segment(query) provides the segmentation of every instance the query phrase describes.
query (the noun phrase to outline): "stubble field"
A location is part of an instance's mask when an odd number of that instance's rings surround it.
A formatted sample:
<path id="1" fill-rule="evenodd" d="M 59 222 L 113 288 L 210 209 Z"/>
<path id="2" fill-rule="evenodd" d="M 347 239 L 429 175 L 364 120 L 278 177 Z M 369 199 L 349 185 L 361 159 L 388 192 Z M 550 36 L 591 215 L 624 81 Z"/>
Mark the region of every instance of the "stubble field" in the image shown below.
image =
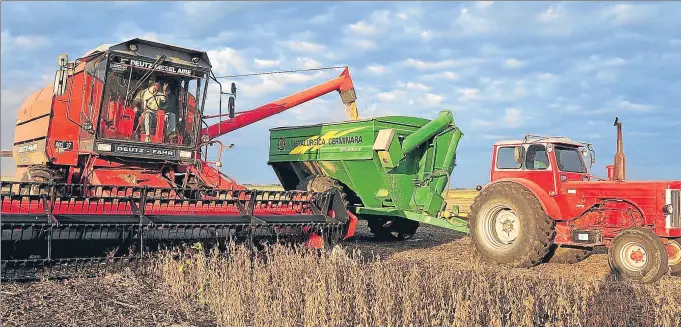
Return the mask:
<path id="1" fill-rule="evenodd" d="M 275 247 L 255 258 L 241 246 L 232 247 L 229 255 L 214 256 L 190 251 L 177 256 L 166 255 L 143 267 L 94 278 L 2 285 L 2 326 L 681 326 L 681 278 L 666 276 L 655 285 L 636 285 L 619 280 L 610 274 L 605 254 L 596 254 L 575 265 L 544 264 L 528 269 L 510 269 L 481 261 L 474 252 L 468 235 L 430 226 L 422 226 L 411 240 L 400 242 L 376 242 L 362 221 L 355 237 L 342 243 L 342 247 L 321 254 L 310 250 Z M 472 190 L 453 190 L 448 193 L 448 204 L 460 204 L 464 216 L 477 191 Z"/>

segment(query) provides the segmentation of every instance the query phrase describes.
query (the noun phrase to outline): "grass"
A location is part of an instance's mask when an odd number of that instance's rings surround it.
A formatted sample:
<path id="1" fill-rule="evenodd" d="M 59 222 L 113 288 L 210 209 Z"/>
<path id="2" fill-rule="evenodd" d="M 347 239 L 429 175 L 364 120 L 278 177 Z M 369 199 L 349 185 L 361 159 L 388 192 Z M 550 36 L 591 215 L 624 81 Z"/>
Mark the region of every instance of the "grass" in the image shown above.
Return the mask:
<path id="1" fill-rule="evenodd" d="M 202 312 L 209 313 L 219 326 L 520 326 L 679 326 L 681 322 L 681 285 L 673 279 L 666 279 L 654 286 L 640 286 L 609 279 L 602 280 L 573 278 L 569 275 L 545 275 L 514 269 L 504 269 L 474 261 L 452 266 L 450 262 L 430 262 L 426 264 L 417 260 L 368 260 L 356 252 L 346 252 L 339 248 L 320 254 L 311 250 L 274 246 L 258 257 L 253 257 L 245 247 L 232 246 L 229 256 L 198 253 L 183 255 L 179 258 L 168 255 L 158 261 L 154 270 L 164 282 L 163 291 L 174 300 L 180 311 L 189 316 Z"/>

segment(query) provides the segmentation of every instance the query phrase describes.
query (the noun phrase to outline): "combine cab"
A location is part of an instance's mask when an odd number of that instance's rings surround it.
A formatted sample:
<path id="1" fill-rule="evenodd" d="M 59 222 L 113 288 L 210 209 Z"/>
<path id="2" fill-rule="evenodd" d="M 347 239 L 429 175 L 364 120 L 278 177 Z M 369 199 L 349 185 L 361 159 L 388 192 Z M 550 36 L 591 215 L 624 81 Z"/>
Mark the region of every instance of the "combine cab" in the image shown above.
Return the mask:
<path id="1" fill-rule="evenodd" d="M 469 218 L 470 233 L 477 250 L 484 258 L 517 267 L 529 267 L 545 261 L 564 263 L 575 263 L 589 256 L 595 247 L 602 246 L 608 247 L 609 262 L 614 271 L 626 278 L 647 283 L 655 281 L 667 273 L 681 274 L 681 181 L 626 181 L 624 153 L 622 147 L 621 123 L 616 118 L 615 125 L 619 131 L 615 165 L 608 165 L 608 180 L 601 179 L 590 174 L 589 169 L 596 159 L 591 145 L 561 137 L 541 137 L 528 135 L 522 140 L 497 142 L 494 147 L 490 183 L 484 187 L 474 201 Z"/>
<path id="2" fill-rule="evenodd" d="M 15 272 L 28 268 L 78 260 L 105 261 L 125 257 L 137 257 L 149 249 L 171 241 L 250 240 L 262 236 L 292 237 L 315 242 L 321 239 L 331 242 L 352 233 L 351 223 L 355 218 L 346 208 L 337 190 L 273 192 L 248 190 L 220 171 L 223 144 L 215 138 L 330 92 L 338 91 L 344 104 L 356 116 L 354 88 L 347 69 L 338 77 L 327 82 L 252 110 L 235 113 L 236 86 L 232 83 L 230 92 L 219 91 L 230 96 L 226 113 L 205 114 L 204 109 L 209 80 L 219 83 L 211 71 L 211 64 L 205 52 L 137 39 L 118 44 L 101 46 L 70 63 L 67 55 L 60 55 L 54 83 L 30 95 L 19 109 L 14 138 L 13 156 L 17 166 L 18 182 L 3 181 L 1 187 L 2 239 L 2 272 L 4 278 L 13 278 Z M 209 147 L 219 148 L 217 161 L 208 161 Z"/>

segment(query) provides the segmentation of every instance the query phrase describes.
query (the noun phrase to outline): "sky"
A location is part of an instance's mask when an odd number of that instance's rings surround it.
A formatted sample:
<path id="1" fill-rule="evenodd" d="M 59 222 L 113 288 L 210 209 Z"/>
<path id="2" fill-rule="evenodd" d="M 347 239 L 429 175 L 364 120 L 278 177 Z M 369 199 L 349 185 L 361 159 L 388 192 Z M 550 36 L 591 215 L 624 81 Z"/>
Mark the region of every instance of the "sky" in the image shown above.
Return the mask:
<path id="1" fill-rule="evenodd" d="M 434 119 L 441 110 L 452 110 L 457 125 L 464 133 L 457 152 L 457 164 L 451 176 L 451 187 L 472 187 L 488 183 L 493 142 L 521 138 L 526 134 L 562 136 L 593 143 L 597 156 L 592 172 L 606 178 L 605 165 L 612 163 L 616 144 L 615 115 L 623 122 L 624 151 L 627 156 L 627 178 L 633 180 L 681 178 L 681 19 L 681 2 L 667 2 L 363 2 L 1 2 L 1 118 L 0 141 L 2 149 L 11 149 L 17 109 L 28 94 L 52 82 L 58 53 L 75 58 L 101 44 L 122 42 L 135 36 L 208 52 L 216 76 L 332 66 L 348 66 L 356 89 L 360 119 L 397 114 Z M 334 92 L 219 138 L 226 144 L 234 143 L 236 147 L 224 153 L 222 171 L 242 183 L 277 183 L 277 177 L 267 164 L 270 127 L 346 120 L 339 94 Z M 237 111 L 251 109 L 333 78 L 342 72 L 331 70 L 221 80 L 222 84 L 238 83 Z M 216 88 L 210 86 L 206 112 L 217 112 Z M 2 175 L 12 175 L 12 160 L 2 159 Z"/>

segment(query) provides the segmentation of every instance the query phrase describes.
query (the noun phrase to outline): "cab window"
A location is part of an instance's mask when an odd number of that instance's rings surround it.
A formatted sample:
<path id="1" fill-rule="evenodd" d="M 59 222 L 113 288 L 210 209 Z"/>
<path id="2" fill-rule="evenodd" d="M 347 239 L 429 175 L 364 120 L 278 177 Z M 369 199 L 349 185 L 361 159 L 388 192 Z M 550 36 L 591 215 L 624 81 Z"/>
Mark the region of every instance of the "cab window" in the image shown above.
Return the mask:
<path id="1" fill-rule="evenodd" d="M 548 154 L 544 145 L 540 144 L 531 144 L 527 149 L 525 160 L 525 168 L 529 170 L 544 170 L 548 169 L 549 165 L 549 161 Z"/>
<path id="2" fill-rule="evenodd" d="M 505 147 L 499 147 L 497 151 L 497 155 L 496 166 L 499 169 L 517 169 L 521 168 L 521 163 L 515 158 L 517 157 L 516 152 L 516 147 L 507 146 Z"/>

